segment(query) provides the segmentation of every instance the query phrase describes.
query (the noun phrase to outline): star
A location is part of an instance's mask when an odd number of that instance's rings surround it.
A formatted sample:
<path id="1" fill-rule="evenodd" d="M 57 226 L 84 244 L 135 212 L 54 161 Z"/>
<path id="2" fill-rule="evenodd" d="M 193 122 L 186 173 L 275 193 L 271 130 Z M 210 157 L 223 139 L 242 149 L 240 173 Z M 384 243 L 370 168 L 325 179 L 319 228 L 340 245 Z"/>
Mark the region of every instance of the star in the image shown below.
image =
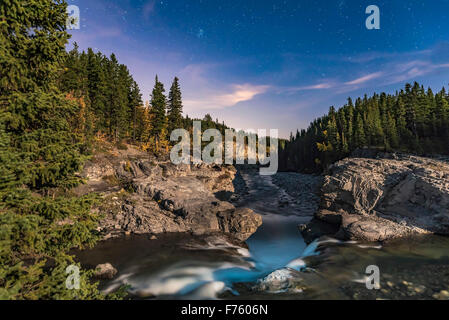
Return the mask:
<path id="1" fill-rule="evenodd" d="M 200 28 L 197 33 L 196 35 L 198 39 L 200 39 L 204 37 L 204 30 Z"/>

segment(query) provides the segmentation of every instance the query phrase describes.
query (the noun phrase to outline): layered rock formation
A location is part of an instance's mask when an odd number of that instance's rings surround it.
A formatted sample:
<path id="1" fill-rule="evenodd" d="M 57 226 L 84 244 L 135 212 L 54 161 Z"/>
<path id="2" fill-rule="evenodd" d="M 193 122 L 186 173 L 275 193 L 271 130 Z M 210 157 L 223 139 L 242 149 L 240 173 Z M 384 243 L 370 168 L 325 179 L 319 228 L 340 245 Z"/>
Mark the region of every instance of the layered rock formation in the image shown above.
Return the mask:
<path id="1" fill-rule="evenodd" d="M 122 234 L 142 234 L 146 233 L 155 234 L 170 232 L 191 232 L 195 234 L 203 234 L 217 232 L 224 232 L 230 234 L 239 240 L 244 241 L 262 224 L 262 218 L 249 209 L 234 207 L 231 203 L 223 200 L 234 193 L 233 181 L 236 171 L 232 166 L 213 166 L 204 164 L 196 165 L 174 165 L 168 160 L 155 159 L 140 155 L 140 157 L 128 158 L 124 159 L 119 157 L 94 161 L 87 165 L 84 174 L 89 180 L 90 191 L 96 191 L 94 187 L 99 187 L 107 199 L 101 210 L 107 214 L 99 229 L 108 238 Z M 109 180 L 116 181 L 118 186 L 114 189 Z M 122 195 L 118 190 L 124 186 L 129 192 L 122 191 Z M 109 184 L 110 188 L 104 186 Z"/>
<path id="2" fill-rule="evenodd" d="M 372 159 L 360 158 L 348 158 L 335 163 L 331 168 L 331 174 L 325 177 L 322 189 L 322 197 L 320 207 L 311 223 L 301 226 L 303 234 L 308 238 L 336 232 L 335 236 L 339 238 L 370 241 L 382 241 L 418 233 L 426 233 L 449 234 L 449 165 L 447 161 L 404 155 L 385 155 L 381 158 Z"/>

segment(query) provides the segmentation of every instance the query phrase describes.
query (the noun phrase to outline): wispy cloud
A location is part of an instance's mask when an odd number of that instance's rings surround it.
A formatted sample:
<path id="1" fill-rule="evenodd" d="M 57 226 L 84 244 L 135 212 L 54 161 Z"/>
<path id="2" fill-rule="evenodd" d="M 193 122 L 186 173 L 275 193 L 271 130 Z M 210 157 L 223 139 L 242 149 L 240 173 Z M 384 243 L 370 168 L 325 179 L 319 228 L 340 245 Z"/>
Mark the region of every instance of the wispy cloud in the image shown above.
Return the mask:
<path id="1" fill-rule="evenodd" d="M 242 85 L 233 85 L 233 92 L 228 94 L 222 95 L 217 97 L 217 101 L 220 101 L 222 106 L 232 106 L 240 102 L 251 100 L 257 95 L 264 93 L 270 88 L 266 85 L 258 85 L 244 84 Z"/>
<path id="2" fill-rule="evenodd" d="M 350 92 L 358 89 L 379 87 L 411 81 L 418 80 L 419 77 L 425 76 L 449 68 L 449 59 L 447 63 L 435 63 L 429 60 L 415 60 L 400 62 L 393 60 L 383 64 L 382 66 L 377 66 L 380 71 L 359 75 L 356 79 L 350 80 L 333 79 L 326 82 L 316 84 L 280 89 L 279 92 L 290 92 L 290 93 L 309 90 L 331 90 L 337 93 L 341 93 Z M 428 54 L 428 51 L 421 51 L 422 54 Z"/>
<path id="3" fill-rule="evenodd" d="M 415 60 L 410 62 L 399 64 L 394 69 L 388 76 L 386 80 L 386 84 L 393 84 L 410 80 L 414 80 L 418 77 L 423 76 L 430 73 L 439 71 L 443 69 L 449 68 L 449 63 L 436 64 L 428 61 Z"/>
<path id="4" fill-rule="evenodd" d="M 361 64 L 365 64 L 381 60 L 385 60 L 406 59 L 412 59 L 417 57 L 431 54 L 433 50 L 429 49 L 425 50 L 406 52 L 368 52 L 355 55 L 351 56 L 347 56 L 342 58 L 334 58 L 334 60 L 354 63 Z"/>
<path id="5" fill-rule="evenodd" d="M 317 69 L 328 79 L 317 79 L 309 78 L 307 82 L 297 86 L 279 87 L 277 91 L 280 94 L 285 93 L 292 94 L 304 91 L 310 91 L 310 95 L 314 91 L 322 90 L 329 94 L 334 93 L 343 93 L 368 88 L 372 89 L 395 84 L 402 84 L 408 81 L 420 80 L 420 78 L 435 74 L 449 68 L 449 42 L 442 42 L 429 49 L 406 52 L 367 52 L 351 56 L 333 55 L 322 55 L 317 58 L 323 60 L 322 68 Z M 302 61 L 307 61 L 312 58 L 305 56 L 294 56 L 290 55 L 287 57 L 288 65 L 283 67 L 288 70 L 299 65 L 301 66 Z M 311 74 L 318 74 L 317 70 L 309 70 Z M 337 63 L 329 65 L 329 61 L 336 61 Z"/>
<path id="6" fill-rule="evenodd" d="M 194 99 L 189 99 L 184 101 L 185 106 L 192 109 L 220 109 L 234 106 L 240 102 L 249 101 L 253 99 L 257 95 L 265 93 L 271 87 L 267 85 L 239 84 L 235 84 L 230 87 L 226 93 L 218 91 L 211 91 L 207 93 L 203 92 L 198 98 Z"/>
<path id="7" fill-rule="evenodd" d="M 292 87 L 277 87 L 277 93 L 279 94 L 286 93 L 291 94 L 302 91 L 308 91 L 319 90 L 330 89 L 334 87 L 336 83 L 330 82 L 322 82 L 315 84 L 307 85 Z"/>
<path id="8" fill-rule="evenodd" d="M 321 83 L 313 85 L 303 86 L 301 87 L 291 88 L 292 91 L 311 90 L 329 89 L 333 87 L 333 83 L 324 82 L 326 83 Z"/>
<path id="9" fill-rule="evenodd" d="M 383 72 L 376 72 L 358 78 L 354 80 L 347 82 L 345 82 L 345 85 L 358 85 L 369 81 L 380 77 L 383 75 Z"/>
<path id="10" fill-rule="evenodd" d="M 220 63 L 211 63 L 189 64 L 183 67 L 178 74 L 182 80 L 182 84 L 185 94 L 183 101 L 184 101 L 185 112 L 194 113 L 198 111 L 204 112 L 209 109 L 218 110 L 237 105 L 239 103 L 252 100 L 258 95 L 266 93 L 271 87 L 270 85 L 249 83 L 251 82 L 235 83 L 229 85 L 218 79 L 216 75 L 218 71 L 229 66 L 224 62 Z"/>
<path id="11" fill-rule="evenodd" d="M 155 0 L 152 0 L 148 1 L 143 5 L 142 12 L 144 19 L 148 20 L 150 16 L 154 13 L 155 9 Z"/>
<path id="12" fill-rule="evenodd" d="M 180 77 L 186 81 L 190 83 L 194 83 L 201 88 L 203 88 L 211 84 L 207 74 L 211 72 L 217 65 L 204 63 L 202 64 L 190 64 L 183 66 L 179 73 Z"/>

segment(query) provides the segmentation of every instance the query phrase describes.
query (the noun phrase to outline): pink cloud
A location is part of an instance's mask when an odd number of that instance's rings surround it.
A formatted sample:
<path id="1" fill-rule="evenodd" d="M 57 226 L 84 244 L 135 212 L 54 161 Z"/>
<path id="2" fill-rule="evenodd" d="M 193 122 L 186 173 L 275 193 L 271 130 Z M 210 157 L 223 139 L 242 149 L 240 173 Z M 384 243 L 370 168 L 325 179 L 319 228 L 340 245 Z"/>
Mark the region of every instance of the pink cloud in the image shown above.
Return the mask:
<path id="1" fill-rule="evenodd" d="M 383 75 L 383 72 L 378 72 L 370 74 L 369 74 L 351 81 L 345 83 L 345 85 L 356 85 L 364 83 L 373 79 L 379 78 L 379 77 Z"/>
<path id="2" fill-rule="evenodd" d="M 222 105 L 227 106 L 232 106 L 240 102 L 251 100 L 257 95 L 266 92 L 269 86 L 264 85 L 260 85 L 256 86 L 249 84 L 245 84 L 241 85 L 234 85 L 234 90 L 232 93 L 224 95 L 217 97 L 217 101 L 220 101 Z"/>
<path id="3" fill-rule="evenodd" d="M 189 99 L 184 101 L 184 105 L 192 109 L 220 109 L 233 106 L 241 102 L 252 100 L 255 96 L 266 92 L 271 86 L 266 85 L 238 84 L 232 86 L 230 92 L 224 93 L 215 91 L 215 90 L 202 94 L 200 99 Z"/>
<path id="4" fill-rule="evenodd" d="M 323 83 L 316 84 L 314 85 L 302 86 L 298 87 L 288 88 L 286 90 L 282 90 L 281 88 L 280 92 L 285 91 L 289 92 L 293 92 L 309 90 L 316 90 L 329 89 L 334 87 L 334 84 L 329 82 L 325 82 Z"/>

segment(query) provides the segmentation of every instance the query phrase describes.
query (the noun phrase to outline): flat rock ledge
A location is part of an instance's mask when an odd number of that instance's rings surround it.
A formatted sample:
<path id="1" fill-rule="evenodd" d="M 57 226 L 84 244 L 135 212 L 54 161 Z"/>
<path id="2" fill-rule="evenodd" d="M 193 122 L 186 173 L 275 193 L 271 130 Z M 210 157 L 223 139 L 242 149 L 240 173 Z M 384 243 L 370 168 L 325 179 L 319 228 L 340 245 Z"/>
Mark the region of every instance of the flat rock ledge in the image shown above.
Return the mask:
<path id="1" fill-rule="evenodd" d="M 106 214 L 98 229 L 104 234 L 104 239 L 115 237 L 125 234 L 155 234 L 178 232 L 187 232 L 199 235 L 218 232 L 224 232 L 243 242 L 252 235 L 262 223 L 261 216 L 246 208 L 237 208 L 227 200 L 231 197 L 234 192 L 233 182 L 236 172 L 235 168 L 231 166 L 221 166 L 204 164 L 190 165 L 174 165 L 168 160 L 152 158 L 140 154 L 140 157 L 109 160 L 106 156 L 87 164 L 84 177 L 88 178 L 92 188 L 87 188 L 90 192 L 95 190 L 95 186 L 101 185 L 101 191 L 106 203 L 100 210 Z M 118 181 L 119 187 L 105 187 L 105 181 Z M 119 189 L 126 185 L 127 192 Z"/>
<path id="2" fill-rule="evenodd" d="M 348 158 L 337 162 L 330 169 L 330 174 L 325 176 L 323 185 L 321 189 L 321 201 L 319 209 L 310 223 L 299 226 L 305 238 L 309 241 L 323 235 L 332 235 L 337 238 L 345 240 L 382 241 L 418 234 L 435 233 L 433 234 L 449 235 L 449 162 L 445 159 L 435 159 L 406 155 L 387 155 L 375 159 L 359 158 Z"/>

